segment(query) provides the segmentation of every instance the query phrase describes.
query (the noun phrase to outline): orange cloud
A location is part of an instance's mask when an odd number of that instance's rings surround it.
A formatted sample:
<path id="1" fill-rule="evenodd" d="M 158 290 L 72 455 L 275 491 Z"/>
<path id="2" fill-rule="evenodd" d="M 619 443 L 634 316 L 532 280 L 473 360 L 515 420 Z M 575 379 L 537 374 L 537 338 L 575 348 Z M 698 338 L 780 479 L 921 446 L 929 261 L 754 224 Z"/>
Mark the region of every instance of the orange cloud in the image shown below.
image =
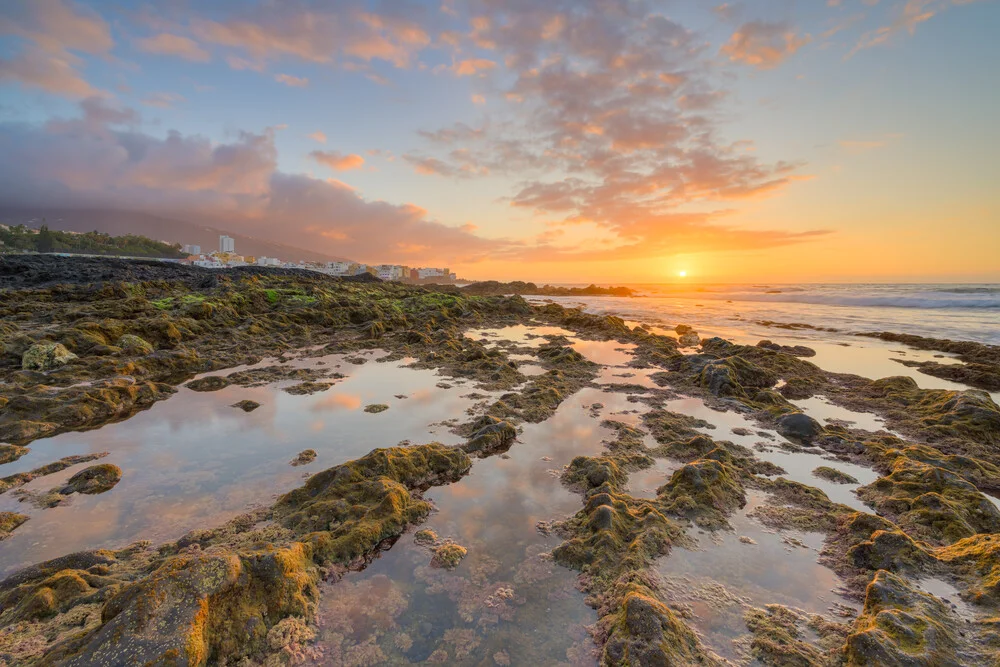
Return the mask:
<path id="1" fill-rule="evenodd" d="M 153 36 L 139 39 L 135 41 L 136 47 L 145 52 L 161 55 L 174 56 L 197 62 L 206 62 L 211 59 L 211 55 L 190 38 L 169 33 L 160 33 Z"/>
<path id="2" fill-rule="evenodd" d="M 458 77 L 471 76 L 494 69 L 496 65 L 495 61 L 481 58 L 463 60 L 455 63 L 451 69 Z"/>
<path id="3" fill-rule="evenodd" d="M 768 23 L 755 21 L 742 25 L 721 48 L 720 52 L 728 56 L 730 60 L 761 69 L 769 69 L 777 66 L 793 55 L 802 47 L 812 40 L 810 35 L 799 36 L 784 23 Z"/>
<path id="4" fill-rule="evenodd" d="M 319 143 L 326 143 L 327 137 L 323 131 L 317 131 L 307 136 L 311 139 Z"/>
<path id="5" fill-rule="evenodd" d="M 352 154 L 344 155 L 336 151 L 317 151 L 310 152 L 310 156 L 316 161 L 331 169 L 338 171 L 346 171 L 358 169 L 364 165 L 365 161 L 363 157 L 357 154 Z"/>

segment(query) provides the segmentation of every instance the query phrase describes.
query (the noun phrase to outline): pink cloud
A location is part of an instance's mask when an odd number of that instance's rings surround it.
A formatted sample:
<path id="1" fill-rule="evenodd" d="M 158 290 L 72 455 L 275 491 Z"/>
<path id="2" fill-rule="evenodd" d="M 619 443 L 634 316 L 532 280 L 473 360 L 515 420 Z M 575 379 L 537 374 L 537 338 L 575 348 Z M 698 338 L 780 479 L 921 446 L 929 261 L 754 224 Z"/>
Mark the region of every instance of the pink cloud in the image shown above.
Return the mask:
<path id="1" fill-rule="evenodd" d="M 304 77 L 299 77 L 287 74 L 277 74 L 274 78 L 277 82 L 290 87 L 306 87 L 309 83 L 309 79 Z"/>
<path id="2" fill-rule="evenodd" d="M 510 244 L 479 238 L 469 229 L 444 225 L 429 218 L 426 210 L 418 206 L 365 199 L 362 194 L 342 184 L 278 171 L 273 129 L 260 133 L 242 133 L 229 143 L 217 143 L 201 137 L 171 132 L 161 139 L 130 128 L 140 121 L 136 111 L 111 107 L 99 99 L 84 100 L 80 117 L 50 121 L 42 126 L 0 123 L 0 142 L 5 148 L 5 159 L 0 162 L 0 202 L 13 207 L 80 208 L 112 208 L 122 210 L 140 210 L 221 227 L 263 238 L 366 261 L 449 262 L 475 262 Z"/>
<path id="3" fill-rule="evenodd" d="M 72 52 L 103 54 L 109 52 L 114 44 L 107 22 L 91 10 L 58 0 L 34 0 L 25 3 L 17 0 L 0 5 L 0 32 L 20 37 L 25 43 L 13 58 L 0 60 L 0 80 L 13 81 L 57 95 L 81 98 L 100 93 L 78 72 L 84 61 Z"/>
<path id="4" fill-rule="evenodd" d="M 317 150 L 311 152 L 310 155 L 315 161 L 327 167 L 336 171 L 346 171 L 359 169 L 364 165 L 365 161 L 363 157 L 357 154 L 350 154 L 346 155 L 342 154 L 337 151 L 321 151 Z"/>
<path id="5" fill-rule="evenodd" d="M 209 52 L 201 47 L 193 40 L 187 37 L 168 33 L 160 33 L 152 36 L 135 40 L 136 47 L 145 52 L 154 54 L 179 57 L 188 60 L 198 62 L 208 62 L 211 58 Z"/>
<path id="6" fill-rule="evenodd" d="M 719 51 L 732 61 L 762 69 L 770 69 L 779 65 L 812 40 L 810 35 L 800 36 L 785 23 L 769 23 L 754 21 L 742 25 Z"/>

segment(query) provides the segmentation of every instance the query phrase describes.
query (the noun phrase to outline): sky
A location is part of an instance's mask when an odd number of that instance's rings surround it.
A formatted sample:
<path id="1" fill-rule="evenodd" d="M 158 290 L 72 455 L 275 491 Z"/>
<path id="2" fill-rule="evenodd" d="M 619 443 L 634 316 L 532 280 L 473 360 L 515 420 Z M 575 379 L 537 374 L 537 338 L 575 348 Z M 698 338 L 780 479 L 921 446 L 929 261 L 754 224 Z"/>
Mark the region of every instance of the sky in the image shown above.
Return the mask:
<path id="1" fill-rule="evenodd" d="M 989 0 L 766 0 L 718 4 L 678 0 L 415 0 L 371 1 L 3 0 L 0 9 L 0 206 L 110 208 L 159 214 L 366 262 L 448 267 L 464 278 L 610 283 L 693 282 L 1000 282 L 1000 3 Z"/>

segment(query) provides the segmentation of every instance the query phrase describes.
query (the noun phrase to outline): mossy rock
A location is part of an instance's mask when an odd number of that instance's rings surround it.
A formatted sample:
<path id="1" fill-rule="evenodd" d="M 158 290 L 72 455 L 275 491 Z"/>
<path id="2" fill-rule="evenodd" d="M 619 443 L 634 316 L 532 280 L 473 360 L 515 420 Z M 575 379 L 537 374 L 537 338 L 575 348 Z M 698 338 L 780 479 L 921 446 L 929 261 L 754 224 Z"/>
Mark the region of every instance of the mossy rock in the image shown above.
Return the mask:
<path id="1" fill-rule="evenodd" d="M 17 445 L 4 444 L 0 444 L 0 465 L 13 462 L 17 460 L 29 452 L 29 448 Z"/>
<path id="2" fill-rule="evenodd" d="M 317 454 L 315 450 L 307 449 L 299 453 L 290 463 L 293 466 L 297 466 L 306 465 L 316 460 Z"/>
<path id="3" fill-rule="evenodd" d="M 218 391 L 230 385 L 229 379 L 219 376 L 207 376 L 188 382 L 185 386 L 193 391 L 204 392 Z"/>
<path id="4" fill-rule="evenodd" d="M 308 549 L 299 543 L 288 547 L 236 554 L 230 553 L 184 554 L 168 559 L 152 573 L 114 595 L 104 606 L 101 626 L 95 631 L 74 638 L 57 646 L 46 658 L 51 662 L 77 667 L 85 665 L 170 664 L 202 665 L 237 660 L 244 656 L 258 654 L 267 647 L 269 629 L 288 616 L 307 617 L 314 613 L 317 597 L 317 574 L 308 557 Z"/>
<path id="5" fill-rule="evenodd" d="M 866 666 L 870 665 L 955 666 L 962 664 L 956 655 L 957 637 L 950 611 L 940 599 L 911 587 L 904 579 L 885 570 L 879 570 L 867 588 L 863 612 L 857 619 L 847 640 L 845 654 L 849 665 Z"/>
<path id="6" fill-rule="evenodd" d="M 827 466 L 820 466 L 812 471 L 813 476 L 838 484 L 857 484 L 858 480 L 850 475 L 834 468 Z"/>
<path id="7" fill-rule="evenodd" d="M 620 665 L 711 665 L 716 663 L 702 647 L 695 633 L 672 611 L 655 597 L 651 590 L 640 585 L 631 585 L 623 596 L 618 612 L 600 623 L 607 627 L 608 636 L 600 663 L 605 666 Z"/>
<path id="8" fill-rule="evenodd" d="M 77 493 L 93 495 L 105 492 L 113 488 L 121 480 L 122 470 L 115 464 L 99 464 L 88 467 L 72 476 L 63 487 L 59 489 L 59 493 L 66 495 Z"/>
<path id="9" fill-rule="evenodd" d="M 0 512 L 0 541 L 9 536 L 13 531 L 29 519 L 27 515 L 6 511 Z"/>
<path id="10" fill-rule="evenodd" d="M 239 408 L 245 412 L 251 412 L 256 409 L 260 407 L 260 403 L 249 399 L 245 399 L 231 405 L 231 407 Z"/>
<path id="11" fill-rule="evenodd" d="M 124 334 L 116 341 L 116 346 L 120 348 L 127 354 L 137 356 L 151 354 L 155 349 L 152 344 L 148 342 L 139 336 L 132 334 Z"/>
<path id="12" fill-rule="evenodd" d="M 969 591 L 971 600 L 976 603 L 986 605 L 995 605 L 1000 603 L 1000 534 L 977 534 L 936 550 L 934 554 L 936 558 L 955 567 L 974 582 Z"/>
<path id="13" fill-rule="evenodd" d="M 949 544 L 978 533 L 1000 533 L 1000 510 L 971 483 L 953 472 L 900 456 L 894 463 L 890 474 L 858 489 L 858 496 L 885 516 L 895 521 L 908 533 L 936 544 Z"/>
<path id="14" fill-rule="evenodd" d="M 430 504 L 412 494 L 413 490 L 461 478 L 471 468 L 471 460 L 464 452 L 435 443 L 420 446 L 377 449 L 363 457 L 313 475 L 304 486 L 281 497 L 274 509 L 283 525 L 304 536 L 318 562 L 348 563 L 368 556 L 381 542 L 397 538 L 409 525 L 425 518 L 430 510 Z"/>
<path id="15" fill-rule="evenodd" d="M 502 452 L 508 450 L 517 436 L 517 431 L 509 422 L 490 416 L 486 416 L 477 422 L 478 427 L 466 443 L 462 447 L 464 451 L 482 457 Z"/>
<path id="16" fill-rule="evenodd" d="M 34 370 L 47 371 L 65 365 L 78 357 L 60 343 L 43 342 L 34 344 L 23 353 L 22 360 L 22 369 L 27 370 Z"/>
<path id="17" fill-rule="evenodd" d="M 414 540 L 417 544 L 426 545 L 435 544 L 438 540 L 438 536 L 436 532 L 430 529 L 420 529 L 414 535 Z"/>
<path id="18" fill-rule="evenodd" d="M 364 407 L 364 412 L 369 413 L 375 414 L 383 412 L 389 409 L 389 406 L 386 404 L 370 404 Z"/>
<path id="19" fill-rule="evenodd" d="M 585 491 L 606 485 L 612 490 L 620 490 L 627 481 L 627 476 L 619 467 L 614 459 L 609 457 L 598 457 L 576 456 L 562 474 L 562 480 L 564 484 Z"/>
<path id="20" fill-rule="evenodd" d="M 446 569 L 455 569 L 467 554 L 467 549 L 460 545 L 453 543 L 446 543 L 434 549 L 434 555 L 431 562 L 431 566 Z"/>
<path id="21" fill-rule="evenodd" d="M 669 482 L 657 490 L 657 496 L 665 505 L 668 512 L 691 519 L 701 527 L 713 529 L 727 526 L 726 516 L 747 503 L 743 487 L 738 480 L 738 475 L 733 468 L 719 461 L 710 459 L 701 459 L 688 464 L 674 472 Z"/>

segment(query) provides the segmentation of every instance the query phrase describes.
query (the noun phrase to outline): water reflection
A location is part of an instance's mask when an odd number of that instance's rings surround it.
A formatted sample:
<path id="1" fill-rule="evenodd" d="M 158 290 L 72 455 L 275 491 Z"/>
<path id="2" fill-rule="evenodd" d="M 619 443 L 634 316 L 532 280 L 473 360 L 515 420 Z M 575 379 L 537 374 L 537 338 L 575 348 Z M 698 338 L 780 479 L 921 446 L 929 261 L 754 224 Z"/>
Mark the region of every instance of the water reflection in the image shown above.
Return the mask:
<path id="1" fill-rule="evenodd" d="M 739 640 L 748 633 L 742 616 L 751 607 L 761 607 L 767 604 L 780 604 L 831 617 L 859 610 L 861 605 L 835 594 L 841 583 L 836 574 L 817 562 L 817 552 L 822 542 L 820 534 L 785 531 L 779 534 L 765 528 L 746 515 L 765 499 L 759 492 L 749 492 L 746 507 L 729 518 L 734 531 L 700 535 L 696 549 L 675 548 L 669 555 L 657 562 L 656 569 L 663 579 L 663 587 L 671 604 L 688 613 L 687 622 L 698 632 L 712 649 L 727 659 L 738 661 L 743 658 Z"/>
<path id="2" fill-rule="evenodd" d="M 453 572 L 430 567 L 431 553 L 407 534 L 363 572 L 347 574 L 343 580 L 326 588 L 321 599 L 320 659 L 315 664 L 336 664 L 333 655 L 345 660 L 356 653 L 378 657 L 378 664 L 407 664 L 428 661 L 449 664 L 495 664 L 596 665 L 592 640 L 583 627 L 597 620 L 576 589 L 576 574 L 551 562 L 547 555 L 561 540 L 536 531 L 537 522 L 567 517 L 580 509 L 581 497 L 565 489 L 557 477 L 575 455 L 599 453 L 613 433 L 599 423 L 627 405 L 623 397 L 587 388 L 564 402 L 548 422 L 526 425 L 507 458 L 495 457 L 477 462 L 470 474 L 455 484 L 431 489 L 427 494 L 437 508 L 424 526 L 468 549 L 468 555 Z M 363 622 L 343 623 L 344 617 L 364 616 Z M 366 617 L 372 613 L 381 614 L 379 623 Z M 605 406 L 594 410 L 594 402 Z"/>
<path id="3" fill-rule="evenodd" d="M 125 421 L 93 431 L 63 434 L 34 442 L 28 455 L 5 467 L 4 474 L 27 470 L 68 455 L 105 451 L 112 453 L 102 461 L 121 466 L 124 478 L 112 491 L 94 496 L 74 496 L 70 502 L 51 509 L 38 510 L 8 494 L 0 495 L 0 509 L 27 513 L 31 519 L 0 544 L 0 573 L 76 550 L 122 546 L 140 539 L 163 541 L 177 538 L 193 528 L 219 524 L 255 504 L 268 504 L 278 494 L 300 485 L 303 473 L 324 469 L 363 455 L 377 447 L 391 446 L 401 441 L 458 443 L 460 438 L 432 424 L 464 414 L 474 402 L 459 383 L 446 390 L 436 386 L 443 379 L 433 371 L 404 368 L 406 362 L 351 364 L 340 354 L 288 362 L 293 366 L 335 369 L 347 376 L 328 390 L 297 397 L 280 390 L 294 381 L 250 388 L 231 386 L 216 392 L 198 393 L 181 386 L 176 394 Z M 58 484 L 80 469 L 76 466 L 57 475 L 41 477 L 23 487 L 27 490 L 44 491 Z M 319 453 L 316 462 L 296 469 L 287 462 L 307 447 Z M 257 401 L 262 406 L 249 414 L 230 406 L 243 398 Z M 366 414 L 360 406 L 384 402 L 390 409 L 382 414 Z M 270 359 L 254 367 L 274 364 Z"/>

